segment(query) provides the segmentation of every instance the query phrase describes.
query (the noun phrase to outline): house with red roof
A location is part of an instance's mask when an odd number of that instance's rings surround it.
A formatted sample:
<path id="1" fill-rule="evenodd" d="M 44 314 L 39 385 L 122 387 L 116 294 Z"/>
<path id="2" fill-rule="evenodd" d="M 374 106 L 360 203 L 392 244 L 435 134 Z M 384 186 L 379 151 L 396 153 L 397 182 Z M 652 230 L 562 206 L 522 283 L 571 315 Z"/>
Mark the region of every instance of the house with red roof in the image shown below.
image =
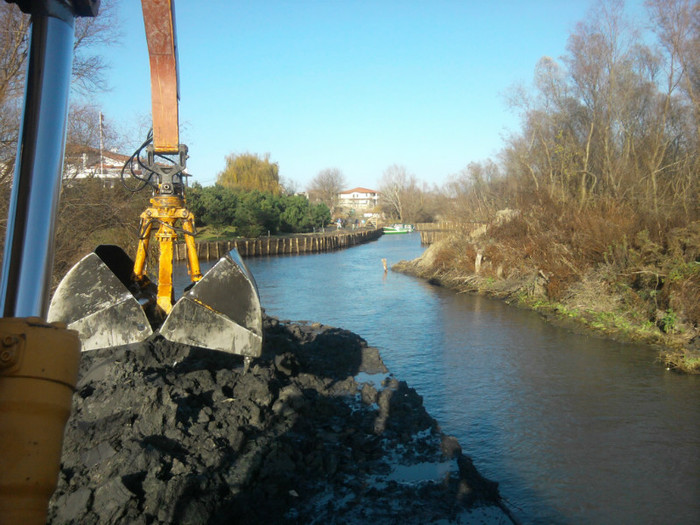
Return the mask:
<path id="1" fill-rule="evenodd" d="M 106 150 L 100 151 L 99 149 L 87 147 L 78 147 L 67 145 L 64 166 L 64 181 L 71 181 L 95 177 L 103 180 L 106 185 L 113 187 L 119 180 L 122 169 L 129 156 Z"/>
<path id="2" fill-rule="evenodd" d="M 358 211 L 363 210 L 369 210 L 373 209 L 378 205 L 379 199 L 379 192 L 375 190 L 361 187 L 357 187 L 352 189 L 341 192 L 338 195 L 338 205 L 344 208 Z"/>

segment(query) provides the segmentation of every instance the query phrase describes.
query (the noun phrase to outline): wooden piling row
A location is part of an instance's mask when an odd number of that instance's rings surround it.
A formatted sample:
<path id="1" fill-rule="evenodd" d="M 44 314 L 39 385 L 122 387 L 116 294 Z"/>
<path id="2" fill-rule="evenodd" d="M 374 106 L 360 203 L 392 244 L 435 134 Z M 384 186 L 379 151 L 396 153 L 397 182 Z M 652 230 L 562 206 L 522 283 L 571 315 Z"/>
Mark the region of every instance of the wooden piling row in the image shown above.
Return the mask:
<path id="1" fill-rule="evenodd" d="M 421 244 L 432 244 L 449 236 L 454 235 L 470 236 L 479 228 L 486 228 L 487 221 L 475 221 L 451 222 L 443 221 L 434 223 L 421 223 L 416 225 L 421 237 Z"/>
<path id="2" fill-rule="evenodd" d="M 424 230 L 419 232 L 420 234 L 421 244 L 431 244 L 448 236 L 454 234 L 454 231 L 441 230 L 437 230 L 427 231 Z"/>
<path id="3" fill-rule="evenodd" d="M 196 243 L 198 258 L 202 261 L 217 260 L 235 248 L 242 257 L 317 253 L 337 250 L 378 239 L 382 234 L 382 229 L 374 229 L 349 232 L 336 232 L 324 234 L 306 234 L 280 237 L 242 238 L 228 241 L 208 242 L 204 241 Z M 184 242 L 175 244 L 175 257 L 176 261 L 187 260 L 186 247 Z"/>
<path id="4" fill-rule="evenodd" d="M 431 231 L 435 230 L 442 231 L 452 231 L 458 229 L 460 225 L 458 223 L 449 221 L 439 221 L 441 222 L 421 223 L 416 223 L 414 226 L 417 231 Z"/>

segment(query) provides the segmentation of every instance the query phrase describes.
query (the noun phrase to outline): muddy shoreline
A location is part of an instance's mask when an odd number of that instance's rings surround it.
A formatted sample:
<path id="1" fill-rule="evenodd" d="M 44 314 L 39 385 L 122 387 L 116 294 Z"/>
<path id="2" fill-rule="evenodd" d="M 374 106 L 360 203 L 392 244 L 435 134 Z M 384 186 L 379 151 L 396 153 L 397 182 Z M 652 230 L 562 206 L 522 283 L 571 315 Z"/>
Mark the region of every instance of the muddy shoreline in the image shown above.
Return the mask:
<path id="1" fill-rule="evenodd" d="M 620 342 L 649 345 L 657 351 L 659 364 L 677 372 L 696 374 L 700 373 L 700 366 L 696 365 L 700 357 L 700 334 L 690 338 L 685 335 L 662 334 L 659 330 L 651 332 L 627 323 L 619 327 L 611 319 L 615 318 L 611 314 L 606 322 L 601 321 L 602 316 L 593 314 L 584 310 L 575 312 L 563 305 L 547 300 L 545 290 L 546 280 L 542 275 L 537 274 L 508 279 L 496 279 L 434 264 L 435 253 L 434 243 L 422 256 L 410 261 L 400 261 L 392 266 L 390 270 L 422 279 L 433 285 L 450 289 L 458 293 L 470 293 L 504 301 L 509 305 L 534 311 L 551 324 L 565 328 L 571 332 Z"/>
<path id="2" fill-rule="evenodd" d="M 481 523 L 510 523 L 514 520 L 500 498 L 497 483 L 482 478 L 455 438 L 444 434 L 423 407 L 422 399 L 412 388 L 389 373 L 376 350 L 355 333 L 318 324 L 290 323 L 266 316 L 264 354 L 244 374 L 242 357 L 174 344 L 156 336 L 141 344 L 83 353 L 79 381 L 66 431 L 59 484 L 49 509 L 49 523 L 143 523 Z"/>

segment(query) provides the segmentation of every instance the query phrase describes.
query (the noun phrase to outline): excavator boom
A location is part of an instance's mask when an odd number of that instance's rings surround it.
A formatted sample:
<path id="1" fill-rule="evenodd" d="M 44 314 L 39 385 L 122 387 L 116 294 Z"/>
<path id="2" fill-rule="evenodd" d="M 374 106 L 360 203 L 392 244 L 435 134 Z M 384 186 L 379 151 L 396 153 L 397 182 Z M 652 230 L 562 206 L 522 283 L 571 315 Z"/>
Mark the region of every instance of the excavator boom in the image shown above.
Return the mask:
<path id="1" fill-rule="evenodd" d="M 153 141 L 155 153 L 177 154 L 179 149 L 179 116 L 178 112 L 179 86 L 177 71 L 177 54 L 174 11 L 171 0 L 142 0 L 142 6 L 149 56 L 151 75 L 152 113 L 153 127 Z"/>

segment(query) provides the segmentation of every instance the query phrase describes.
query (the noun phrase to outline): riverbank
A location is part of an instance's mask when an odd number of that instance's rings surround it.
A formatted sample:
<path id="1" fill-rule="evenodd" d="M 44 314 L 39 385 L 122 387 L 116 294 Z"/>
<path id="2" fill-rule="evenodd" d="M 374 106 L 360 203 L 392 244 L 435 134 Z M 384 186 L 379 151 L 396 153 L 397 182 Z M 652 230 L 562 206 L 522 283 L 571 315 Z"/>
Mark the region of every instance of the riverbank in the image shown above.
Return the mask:
<path id="1" fill-rule="evenodd" d="M 512 523 L 495 484 L 479 474 L 454 437 L 445 435 L 423 406 L 422 399 L 411 387 L 389 374 L 377 351 L 352 332 L 318 324 L 292 323 L 267 317 L 264 324 L 265 339 L 263 355 L 244 373 L 241 357 L 174 344 L 156 336 L 142 344 L 84 353 L 72 413 L 67 426 L 59 484 L 50 506 L 49 523 L 269 523 Z"/>
<path id="2" fill-rule="evenodd" d="M 242 257 L 320 253 L 338 250 L 376 240 L 382 235 L 382 228 L 375 229 L 339 230 L 329 230 L 328 232 L 252 238 L 240 238 L 229 240 L 197 241 L 196 245 L 198 258 L 203 261 L 216 260 L 233 249 L 237 250 Z M 183 261 L 187 259 L 186 247 L 184 243 L 175 244 L 174 256 L 176 261 Z"/>
<path id="3" fill-rule="evenodd" d="M 483 236 L 487 230 L 484 226 L 473 238 L 468 235 L 448 235 L 429 246 L 421 257 L 412 261 L 402 261 L 392 266 L 392 270 L 422 278 L 434 284 L 444 286 L 459 292 L 476 293 L 504 300 L 511 304 L 535 310 L 549 321 L 575 330 L 623 341 L 644 343 L 659 346 L 660 361 L 669 369 L 700 375 L 700 330 L 691 323 L 682 323 L 672 311 L 660 312 L 656 323 L 642 317 L 626 304 L 621 291 L 600 272 L 592 271 L 561 295 L 559 300 L 553 299 L 550 290 L 561 286 L 562 277 L 541 270 L 521 271 L 509 271 L 495 254 L 498 249 L 492 245 L 484 249 L 485 242 Z"/>

